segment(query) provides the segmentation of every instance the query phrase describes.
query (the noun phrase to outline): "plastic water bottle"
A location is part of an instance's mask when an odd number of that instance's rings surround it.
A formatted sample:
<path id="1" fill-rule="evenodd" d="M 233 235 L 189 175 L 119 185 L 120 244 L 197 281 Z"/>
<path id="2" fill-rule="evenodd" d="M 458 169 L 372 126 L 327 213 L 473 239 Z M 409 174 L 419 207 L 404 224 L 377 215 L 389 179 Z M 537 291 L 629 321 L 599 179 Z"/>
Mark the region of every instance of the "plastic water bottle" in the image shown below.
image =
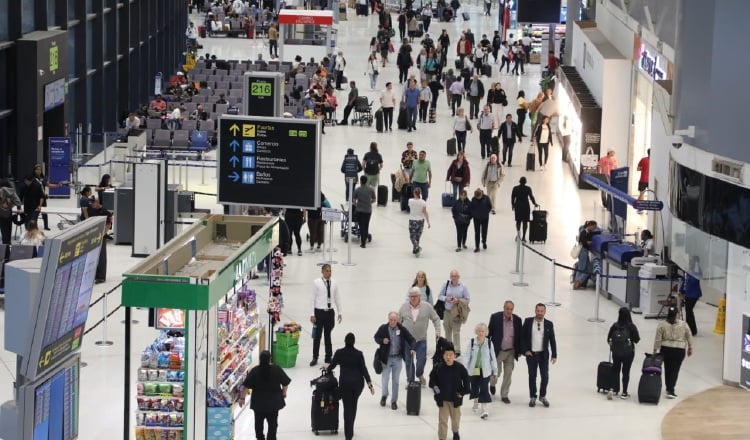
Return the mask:
<path id="1" fill-rule="evenodd" d="M 312 327 L 311 333 L 311 337 L 314 339 L 316 336 L 317 329 L 317 325 L 315 323 Z"/>

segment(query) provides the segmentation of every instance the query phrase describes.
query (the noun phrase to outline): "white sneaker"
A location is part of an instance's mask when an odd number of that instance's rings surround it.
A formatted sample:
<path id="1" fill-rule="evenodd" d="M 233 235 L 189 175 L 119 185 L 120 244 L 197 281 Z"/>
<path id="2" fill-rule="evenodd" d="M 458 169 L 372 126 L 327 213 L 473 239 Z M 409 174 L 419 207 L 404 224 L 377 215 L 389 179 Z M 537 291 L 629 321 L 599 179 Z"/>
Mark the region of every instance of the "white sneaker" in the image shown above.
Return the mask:
<path id="1" fill-rule="evenodd" d="M 475 401 L 472 407 L 472 411 L 476 412 L 477 411 L 479 410 L 479 405 L 478 401 Z"/>
<path id="2" fill-rule="evenodd" d="M 613 391 L 611 390 L 610 389 L 607 393 L 607 400 L 613 400 Z"/>
<path id="3" fill-rule="evenodd" d="M 483 411 L 481 415 L 480 416 L 481 419 L 486 420 L 488 417 L 488 413 L 487 411 Z"/>

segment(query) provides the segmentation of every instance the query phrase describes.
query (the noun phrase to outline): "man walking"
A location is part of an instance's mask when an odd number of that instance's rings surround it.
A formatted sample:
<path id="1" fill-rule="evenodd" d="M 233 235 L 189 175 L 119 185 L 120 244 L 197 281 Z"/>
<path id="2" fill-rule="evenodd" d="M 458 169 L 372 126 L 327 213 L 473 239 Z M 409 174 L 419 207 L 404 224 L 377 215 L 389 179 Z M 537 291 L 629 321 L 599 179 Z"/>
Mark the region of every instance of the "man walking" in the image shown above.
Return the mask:
<path id="1" fill-rule="evenodd" d="M 551 405 L 546 397 L 550 356 L 550 348 L 552 364 L 556 363 L 557 355 L 557 349 L 553 323 L 545 318 L 546 306 L 542 303 L 538 303 L 535 307 L 535 316 L 524 319 L 522 330 L 522 349 L 526 357 L 529 377 L 529 389 L 530 397 L 529 406 L 533 408 L 536 404 L 537 397 L 546 408 Z M 541 380 L 538 397 L 536 382 L 538 368 Z"/>
<path id="2" fill-rule="evenodd" d="M 346 61 L 343 55 L 343 51 L 339 51 L 335 63 L 336 79 L 335 83 L 336 87 L 336 90 L 342 90 L 341 85 L 344 75 L 344 69 L 346 66 Z"/>
<path id="3" fill-rule="evenodd" d="M 408 133 L 416 129 L 416 124 L 420 93 L 416 86 L 416 80 L 410 78 L 408 87 L 404 92 L 402 99 L 402 102 L 405 106 L 407 114 L 407 121 Z"/>
<path id="4" fill-rule="evenodd" d="M 278 40 L 279 34 L 276 25 L 272 24 L 268 30 L 269 50 L 269 56 L 271 59 L 278 58 Z"/>
<path id="5" fill-rule="evenodd" d="M 407 378 L 409 383 L 415 382 L 415 373 L 423 387 L 427 384 L 423 375 L 426 361 L 427 343 L 427 329 L 431 320 L 435 331 L 436 339 L 440 337 L 440 320 L 432 305 L 421 301 L 421 295 L 419 287 L 412 287 L 408 293 L 408 301 L 402 305 L 399 311 L 399 321 L 411 334 L 414 338 L 415 344 L 407 344 L 405 348 L 405 354 L 412 351 L 416 352 L 416 372 L 410 359 L 407 358 Z"/>
<path id="6" fill-rule="evenodd" d="M 330 363 L 332 355 L 332 350 L 331 333 L 335 325 L 336 320 L 341 323 L 342 319 L 340 298 L 337 284 L 331 276 L 332 271 L 330 264 L 324 264 L 321 269 L 322 277 L 313 281 L 312 298 L 312 306 L 313 312 L 310 318 L 310 322 L 317 328 L 314 333 L 313 346 L 313 358 L 309 366 L 315 366 L 318 361 L 321 337 L 324 333 L 325 337 L 325 363 Z M 336 319 L 336 310 L 338 315 Z M 335 304 L 335 312 L 333 307 Z"/>
<path id="7" fill-rule="evenodd" d="M 364 175 L 360 177 L 360 186 L 354 191 L 353 198 L 353 203 L 356 208 L 356 217 L 360 230 L 360 248 L 366 248 L 366 243 L 371 240 L 371 235 L 369 232 L 369 226 L 372 213 L 372 206 L 376 201 L 376 195 L 371 186 L 367 185 L 368 177 Z"/>
<path id="8" fill-rule="evenodd" d="M 500 393 L 502 403 L 511 404 L 508 396 L 511 383 L 511 378 L 515 363 L 521 354 L 521 343 L 522 325 L 521 318 L 513 313 L 514 309 L 514 303 L 508 299 L 504 304 L 503 311 L 492 314 L 489 321 L 488 332 L 496 353 L 498 371 L 498 375 L 503 374 Z M 490 385 L 490 393 L 495 396 L 497 377 Z"/>
<path id="9" fill-rule="evenodd" d="M 455 362 L 456 354 L 451 343 L 444 349 L 443 361 L 433 368 L 430 374 L 429 387 L 433 390 L 436 402 L 439 408 L 439 415 L 438 438 L 442 440 L 447 440 L 448 417 L 451 419 L 452 440 L 460 440 L 459 430 L 460 426 L 461 410 L 464 395 L 468 393 L 470 389 L 469 375 L 465 367 L 459 362 Z"/>
<path id="10" fill-rule="evenodd" d="M 505 173 L 502 165 L 498 163 L 497 154 L 493 153 L 486 165 L 482 177 L 482 184 L 487 190 L 487 194 L 490 200 L 492 208 L 491 213 L 496 214 L 497 205 L 496 202 L 496 195 L 504 178 Z"/>
<path id="11" fill-rule="evenodd" d="M 415 188 L 421 188 L 422 198 L 426 203 L 428 198 L 429 190 L 431 183 L 432 175 L 430 162 L 426 158 L 426 151 L 421 150 L 418 155 L 418 159 L 412 163 L 412 171 L 410 180 L 410 184 Z"/>
<path id="12" fill-rule="evenodd" d="M 480 100 L 485 96 L 485 92 L 484 87 L 482 82 L 479 78 L 478 74 L 475 73 L 472 77 L 467 88 L 467 97 L 469 101 L 470 105 L 469 110 L 470 119 L 474 119 L 478 117 Z"/>
<path id="13" fill-rule="evenodd" d="M 414 149 L 413 142 L 409 141 L 406 145 L 406 149 L 402 153 L 401 160 L 401 164 L 405 172 L 410 176 L 413 171 L 413 164 L 418 158 L 418 153 Z"/>
<path id="14" fill-rule="evenodd" d="M 461 325 L 465 322 L 468 315 L 468 304 L 470 301 L 470 296 L 468 288 L 460 281 L 460 276 L 458 271 L 454 269 L 450 273 L 450 278 L 442 288 L 439 295 L 439 300 L 445 301 L 445 310 L 443 319 L 443 323 L 445 331 L 445 338 L 454 344 L 456 356 L 460 358 L 461 352 L 461 348 L 460 331 Z"/>
<path id="15" fill-rule="evenodd" d="M 380 326 L 374 336 L 374 340 L 379 346 L 378 352 L 380 361 L 384 364 L 382 375 L 382 391 L 380 405 L 384 407 L 386 404 L 388 396 L 388 384 L 390 376 L 392 386 L 391 403 L 391 409 L 396 411 L 397 407 L 399 383 L 399 378 L 403 362 L 406 356 L 414 355 L 415 351 L 412 349 L 407 352 L 406 347 L 415 345 L 415 339 L 411 334 L 403 325 L 399 323 L 399 314 L 394 311 L 388 313 L 388 323 Z"/>
<path id="16" fill-rule="evenodd" d="M 358 97 L 358 91 L 355 81 L 350 81 L 350 90 L 348 96 L 348 100 L 346 105 L 344 109 L 343 119 L 337 124 L 342 125 L 347 125 L 348 123 L 349 116 L 355 105 L 356 100 Z"/>
<path id="17" fill-rule="evenodd" d="M 502 165 L 505 165 L 507 160 L 507 165 L 511 167 L 514 146 L 517 138 L 519 143 L 523 141 L 517 124 L 512 119 L 512 115 L 507 113 L 505 121 L 499 128 L 498 135 L 502 141 L 503 146 L 502 157 Z"/>
<path id="18" fill-rule="evenodd" d="M 478 125 L 481 155 L 482 159 L 484 159 L 494 153 L 495 153 L 492 148 L 492 133 L 494 126 L 494 120 L 493 116 L 490 112 L 490 106 L 485 105 L 481 114 L 479 116 Z"/>

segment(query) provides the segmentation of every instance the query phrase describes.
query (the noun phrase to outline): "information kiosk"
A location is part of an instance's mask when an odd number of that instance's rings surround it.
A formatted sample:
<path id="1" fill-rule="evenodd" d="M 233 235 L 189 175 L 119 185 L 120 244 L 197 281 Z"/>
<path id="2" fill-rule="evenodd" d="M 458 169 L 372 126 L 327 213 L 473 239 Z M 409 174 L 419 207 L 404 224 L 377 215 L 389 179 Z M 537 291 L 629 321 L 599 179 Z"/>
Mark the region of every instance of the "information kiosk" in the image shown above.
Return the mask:
<path id="1" fill-rule="evenodd" d="M 280 56 L 283 61 L 293 61 L 297 55 L 301 56 L 306 63 L 312 58 L 317 62 L 334 50 L 336 45 L 335 39 L 336 31 L 334 24 L 333 10 L 309 10 L 283 9 L 279 11 L 278 20 L 280 26 L 279 39 L 279 48 Z"/>

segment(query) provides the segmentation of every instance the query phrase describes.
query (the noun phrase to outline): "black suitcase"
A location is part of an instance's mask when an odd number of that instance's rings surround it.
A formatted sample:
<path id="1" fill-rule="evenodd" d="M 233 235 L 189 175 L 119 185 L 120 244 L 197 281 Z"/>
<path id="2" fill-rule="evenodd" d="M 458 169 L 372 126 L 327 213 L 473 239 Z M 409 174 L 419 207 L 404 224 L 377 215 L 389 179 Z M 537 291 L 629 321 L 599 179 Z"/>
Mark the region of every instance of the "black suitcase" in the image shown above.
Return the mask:
<path id="1" fill-rule="evenodd" d="M 618 376 L 614 368 L 614 364 L 610 361 L 604 361 L 599 363 L 597 371 L 597 392 L 606 392 L 615 389 L 617 385 Z"/>
<path id="2" fill-rule="evenodd" d="M 338 434 L 339 416 L 339 403 L 337 397 L 337 391 L 325 391 L 313 390 L 311 406 L 311 425 L 312 431 L 316 436 L 321 431 L 329 431 L 333 434 Z"/>
<path id="3" fill-rule="evenodd" d="M 462 15 L 463 20 L 467 21 L 470 20 L 470 17 L 468 13 L 467 12 L 463 12 Z"/>
<path id="4" fill-rule="evenodd" d="M 528 152 L 526 158 L 526 171 L 534 171 L 535 169 L 535 161 L 536 163 L 535 154 L 530 152 Z"/>
<path id="5" fill-rule="evenodd" d="M 408 200 L 412 197 L 412 186 L 404 184 L 402 188 L 400 198 L 400 208 L 402 212 L 409 212 Z"/>
<path id="6" fill-rule="evenodd" d="M 489 78 L 490 77 L 492 76 L 492 67 L 490 64 L 486 64 L 482 66 L 481 71 L 482 75 L 483 75 Z"/>
<path id="7" fill-rule="evenodd" d="M 384 130 L 384 124 L 383 113 L 382 109 L 378 109 L 375 113 L 374 115 L 375 119 L 376 131 L 379 132 L 383 132 Z"/>
<path id="8" fill-rule="evenodd" d="M 492 152 L 492 154 L 499 154 L 499 140 L 498 136 L 493 136 L 491 139 L 490 144 Z"/>
<path id="9" fill-rule="evenodd" d="M 461 59 L 458 59 L 454 60 L 454 65 L 456 69 L 460 70 L 463 66 L 460 60 Z"/>
<path id="10" fill-rule="evenodd" d="M 388 187 L 385 185 L 379 185 L 377 189 L 377 204 L 380 206 L 387 206 L 389 192 Z"/>
<path id="11" fill-rule="evenodd" d="M 457 153 L 456 148 L 457 150 L 457 142 L 455 137 L 454 137 L 447 140 L 447 154 L 450 156 L 455 156 Z"/>
<path id="12" fill-rule="evenodd" d="M 399 112 L 397 118 L 397 128 L 400 129 L 405 130 L 408 128 L 407 121 L 407 113 L 404 107 L 400 107 Z"/>
<path id="13" fill-rule="evenodd" d="M 532 221 L 540 221 L 547 222 L 548 211 L 537 208 L 532 211 Z"/>
<path id="14" fill-rule="evenodd" d="M 406 407 L 407 415 L 411 415 L 418 416 L 420 412 L 421 404 L 421 384 L 418 380 L 413 382 L 410 382 L 407 386 L 407 392 Z"/>
<path id="15" fill-rule="evenodd" d="M 547 228 L 548 226 L 546 221 L 533 220 L 530 222 L 529 233 L 529 242 L 546 242 L 547 236 Z"/>
<path id="16" fill-rule="evenodd" d="M 640 379 L 638 389 L 638 397 L 639 403 L 649 403 L 658 404 L 660 399 L 662 383 L 661 375 L 656 373 L 643 373 Z"/>

